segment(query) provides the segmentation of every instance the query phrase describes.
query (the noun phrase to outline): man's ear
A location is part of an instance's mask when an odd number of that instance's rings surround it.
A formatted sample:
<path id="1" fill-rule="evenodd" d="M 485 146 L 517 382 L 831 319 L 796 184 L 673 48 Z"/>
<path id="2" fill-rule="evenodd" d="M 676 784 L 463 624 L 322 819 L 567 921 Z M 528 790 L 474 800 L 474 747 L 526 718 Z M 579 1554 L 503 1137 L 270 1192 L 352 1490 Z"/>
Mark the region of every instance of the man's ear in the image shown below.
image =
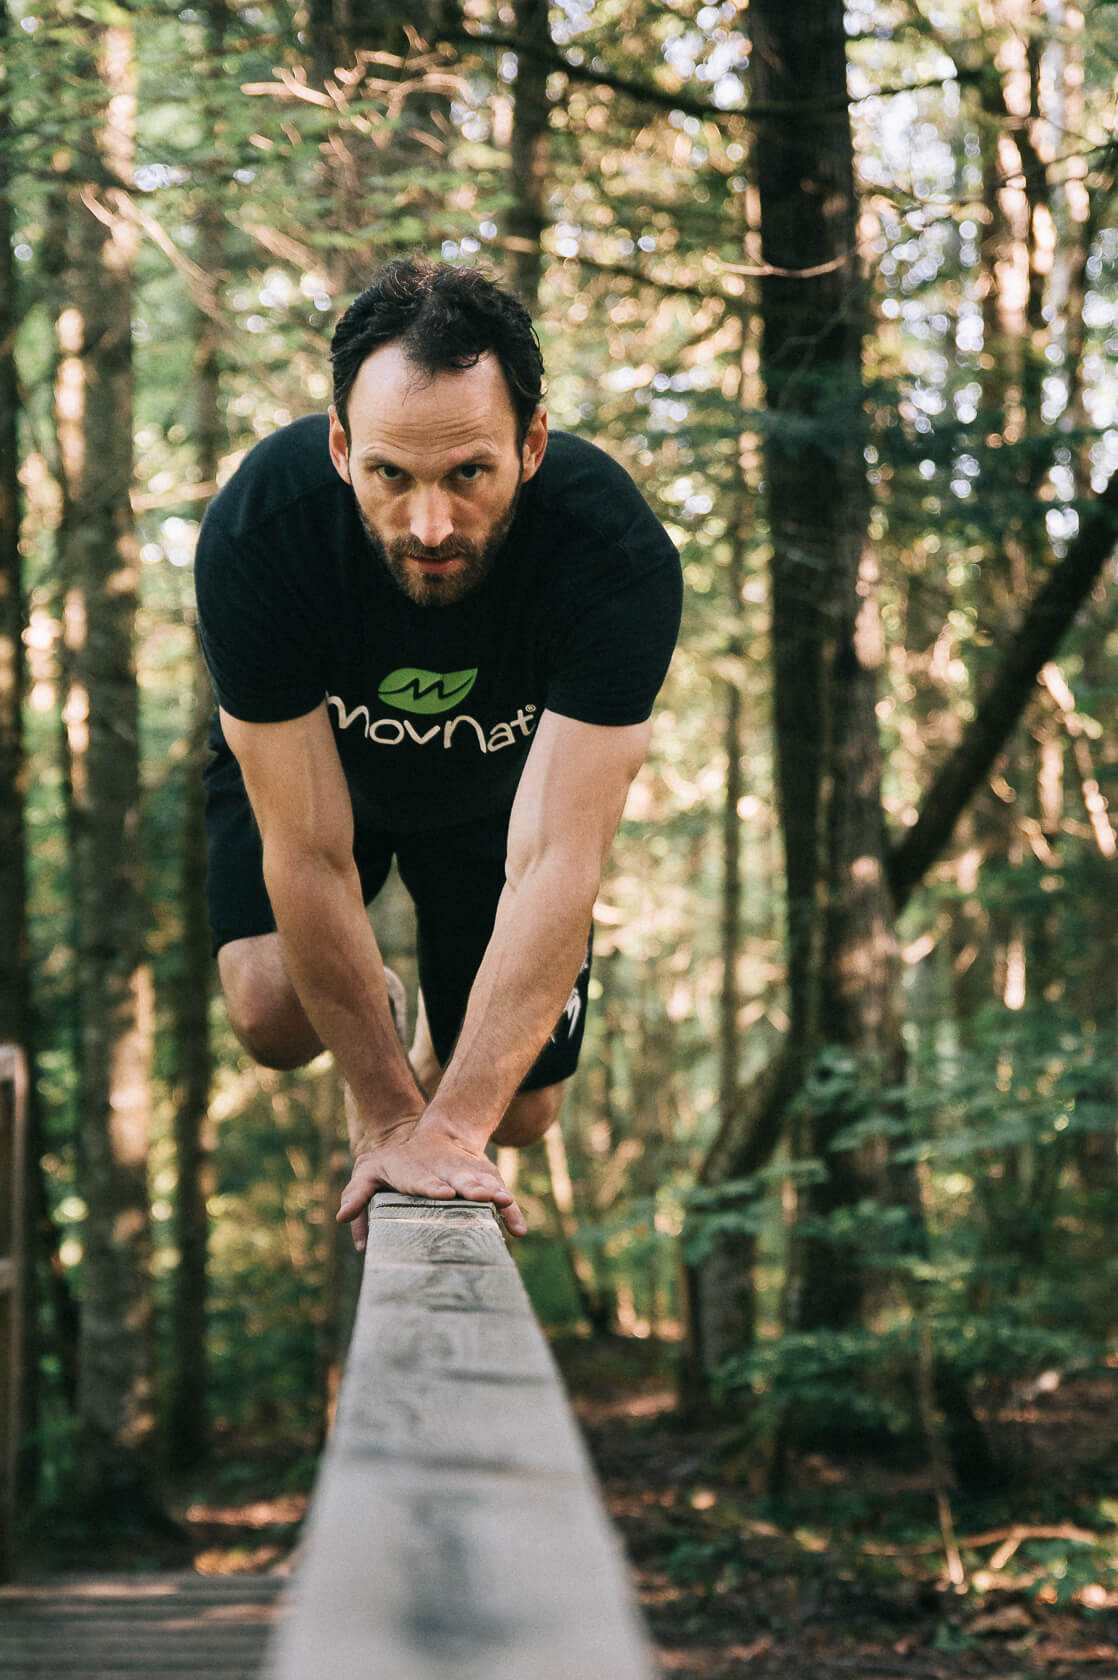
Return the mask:
<path id="1" fill-rule="evenodd" d="M 329 409 L 329 448 L 332 461 L 341 478 L 348 484 L 352 483 L 348 462 L 349 447 L 344 428 L 335 408 L 332 404 Z"/>
<path id="2" fill-rule="evenodd" d="M 548 421 L 546 411 L 538 406 L 531 420 L 522 449 L 522 460 L 521 483 L 525 482 L 535 475 L 543 459 L 546 449 L 548 433 Z"/>

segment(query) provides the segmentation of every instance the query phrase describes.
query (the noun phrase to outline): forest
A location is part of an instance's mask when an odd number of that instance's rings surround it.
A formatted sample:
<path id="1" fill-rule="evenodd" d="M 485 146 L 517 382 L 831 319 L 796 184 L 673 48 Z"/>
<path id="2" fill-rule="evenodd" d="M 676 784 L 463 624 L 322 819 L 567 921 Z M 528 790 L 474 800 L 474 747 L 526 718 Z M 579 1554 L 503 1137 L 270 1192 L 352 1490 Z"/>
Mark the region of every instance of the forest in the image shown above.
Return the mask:
<path id="1" fill-rule="evenodd" d="M 1118 524 L 1118 9 L 1111 0 L 427 0 L 6 1 L 0 47 L 0 1039 L 29 1058 L 21 1496 L 28 1533 L 64 1509 L 84 1536 L 166 1524 L 177 1489 L 265 1454 L 274 1490 L 304 1488 L 331 1412 L 357 1277 L 333 1215 L 348 1169 L 339 1080 L 327 1056 L 296 1075 L 261 1071 L 237 1048 L 217 997 L 206 915 L 201 780 L 213 697 L 193 632 L 192 553 L 206 503 L 259 438 L 328 404 L 332 323 L 384 259 L 411 251 L 487 268 L 531 308 L 543 346 L 551 424 L 592 438 L 628 469 L 680 548 L 687 590 L 681 639 L 596 906 L 592 1014 L 561 1131 L 500 1163 L 532 1226 L 516 1255 L 539 1315 L 576 1366 L 654 1371 L 676 1430 L 701 1431 L 709 1453 L 661 1537 L 671 1579 L 702 1581 L 704 1615 L 746 1577 L 750 1511 L 780 1532 L 861 1535 L 856 1575 L 902 1553 L 959 1603 L 1053 1605 L 1118 1666 L 1118 917 L 1118 635 L 1113 610 Z M 395 881 L 371 911 L 384 956 L 415 994 L 410 905 Z M 1066 1442 L 1038 1455 L 1029 1423 L 1059 1413 Z M 934 1622 L 944 1651 L 971 1637 L 941 1606 Z"/>

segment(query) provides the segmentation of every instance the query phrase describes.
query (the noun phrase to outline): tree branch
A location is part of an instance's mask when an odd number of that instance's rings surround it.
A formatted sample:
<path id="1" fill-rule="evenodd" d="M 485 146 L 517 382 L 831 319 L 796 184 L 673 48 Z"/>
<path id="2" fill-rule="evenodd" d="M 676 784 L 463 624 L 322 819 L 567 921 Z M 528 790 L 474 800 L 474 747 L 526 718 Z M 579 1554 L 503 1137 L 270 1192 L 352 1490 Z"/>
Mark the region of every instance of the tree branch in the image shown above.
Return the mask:
<path id="1" fill-rule="evenodd" d="M 673 91 L 652 83 L 638 82 L 604 69 L 592 51 L 587 53 L 586 61 L 581 64 L 568 58 L 555 46 L 544 48 L 531 45 L 513 35 L 507 36 L 488 32 L 481 34 L 464 28 L 445 32 L 445 37 L 456 44 L 469 43 L 473 48 L 485 47 L 508 51 L 534 60 L 550 70 L 561 72 L 574 81 L 605 87 L 633 98 L 638 102 L 705 118 L 723 118 L 743 114 L 740 110 L 717 107 L 708 100 L 697 99 L 682 88 Z"/>
<path id="2" fill-rule="evenodd" d="M 919 88 L 942 87 L 946 81 L 977 81 L 978 71 L 956 70 L 956 76 L 890 88 L 877 88 L 853 101 L 846 97 L 827 99 L 811 98 L 720 107 L 681 88 L 671 90 L 650 82 L 637 81 L 605 69 L 592 47 L 581 64 L 569 58 L 556 46 L 539 49 L 514 36 L 457 29 L 443 32 L 443 38 L 457 44 L 494 48 L 536 60 L 551 70 L 563 73 L 575 82 L 604 87 L 632 98 L 638 103 L 718 121 L 733 117 L 751 122 L 774 117 L 805 117 L 815 113 L 836 112 L 870 97 L 885 97 Z"/>
<path id="3" fill-rule="evenodd" d="M 899 912 L 946 845 L 958 819 L 986 775 L 1032 697 L 1035 682 L 1047 661 L 1051 659 L 1118 543 L 1118 471 L 1095 499 L 1080 510 L 1080 527 L 1063 560 L 1056 565 L 1026 611 L 1001 666 L 964 737 L 940 769 L 926 795 L 917 822 L 892 849 L 887 863 L 895 906 Z"/>

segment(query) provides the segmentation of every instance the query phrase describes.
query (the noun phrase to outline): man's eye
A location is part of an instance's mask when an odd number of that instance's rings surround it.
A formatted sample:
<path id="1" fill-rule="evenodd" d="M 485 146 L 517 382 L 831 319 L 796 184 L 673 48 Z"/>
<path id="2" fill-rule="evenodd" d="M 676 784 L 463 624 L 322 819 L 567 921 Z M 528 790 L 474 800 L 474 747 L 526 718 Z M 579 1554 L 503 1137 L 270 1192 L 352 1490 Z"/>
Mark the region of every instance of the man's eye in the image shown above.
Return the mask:
<path id="1" fill-rule="evenodd" d="M 467 482 L 475 482 L 481 477 L 485 469 L 478 463 L 467 463 L 457 469 L 457 476 Z"/>
<path id="2" fill-rule="evenodd" d="M 403 475 L 401 469 L 391 464 L 381 463 L 374 470 L 375 474 L 380 477 L 383 481 L 393 483 L 399 482 Z"/>

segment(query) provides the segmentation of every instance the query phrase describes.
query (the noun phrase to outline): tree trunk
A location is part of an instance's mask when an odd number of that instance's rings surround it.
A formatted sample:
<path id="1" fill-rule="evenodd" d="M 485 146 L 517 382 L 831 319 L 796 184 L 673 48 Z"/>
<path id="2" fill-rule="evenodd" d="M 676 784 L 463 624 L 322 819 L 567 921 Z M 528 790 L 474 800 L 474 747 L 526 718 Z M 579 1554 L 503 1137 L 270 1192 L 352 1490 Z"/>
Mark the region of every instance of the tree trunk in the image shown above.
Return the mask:
<path id="1" fill-rule="evenodd" d="M 577 1243 L 579 1223 L 576 1211 L 568 1157 L 561 1126 L 556 1124 L 545 1134 L 544 1143 L 555 1238 L 566 1262 L 581 1314 L 594 1335 L 606 1334 L 610 1327 L 614 1305 L 611 1291 L 600 1286 L 594 1267 L 588 1256 L 580 1250 Z"/>
<path id="2" fill-rule="evenodd" d="M 165 1439 L 167 1461 L 173 1469 L 188 1469 L 205 1459 L 209 1444 L 207 1401 L 208 1202 L 213 1182 L 208 1117 L 211 1071 L 209 1001 L 212 964 L 205 879 L 206 859 L 202 774 L 212 707 L 209 679 L 198 652 L 192 664 L 194 696 L 190 749 L 187 755 L 181 826 L 180 914 L 182 921 L 179 970 L 173 984 L 174 1094 L 174 1137 L 177 1172 L 174 1211 L 178 1258 L 172 1286 L 170 1362 Z"/>
<path id="3" fill-rule="evenodd" d="M 20 398 L 13 350 L 16 330 L 15 263 L 12 254 L 13 223 L 7 140 L 9 121 L 6 99 L 0 98 L 0 325 L 0 926 L 4 931 L 0 961 L 0 1042 L 26 1043 L 29 1018 L 28 945 L 24 820 L 24 777 L 22 711 L 24 690 L 23 630 L 24 626 L 23 576 L 20 548 L 21 503 L 17 428 Z M 6 7 L 0 20 L 0 96 L 8 93 L 2 50 L 10 19 Z"/>
<path id="4" fill-rule="evenodd" d="M 758 127 L 757 170 L 762 232 L 762 364 L 767 417 L 764 451 L 772 555 L 774 716 L 788 887 L 789 1031 L 808 1067 L 822 1048 L 840 1045 L 852 1055 L 853 1079 L 870 1083 L 896 1078 L 900 1059 L 899 963 L 885 868 L 876 713 L 876 672 L 881 659 L 875 568 L 868 548 L 861 357 L 864 311 L 855 242 L 856 205 L 846 83 L 844 13 L 841 0 L 818 0 L 806 10 L 763 0 L 752 9 L 756 100 L 777 109 L 800 102 L 794 119 L 768 117 Z M 800 1148 L 825 1168 L 822 1180 L 799 1192 L 817 1234 L 792 1236 L 787 1302 L 795 1328 L 841 1327 L 860 1320 L 867 1287 L 857 1257 L 817 1232 L 835 1210 L 855 1204 L 870 1191 L 872 1164 L 859 1151 L 832 1148 L 850 1118 L 846 1082 L 819 1072 L 809 1110 L 800 1119 Z"/>
<path id="5" fill-rule="evenodd" d="M 18 425 L 20 402 L 14 347 L 17 326 L 16 267 L 12 253 L 13 213 L 9 159 L 9 89 L 4 54 L 11 16 L 6 6 L 0 13 L 0 385 L 0 930 L 0 1042 L 20 1046 L 28 1065 L 28 1106 L 35 1106 L 27 888 L 25 808 L 26 769 L 23 738 L 25 598 L 20 544 L 22 505 L 19 475 Z M 39 1397 L 39 1352 L 37 1266 L 39 1159 L 34 1146 L 37 1129 L 29 1116 L 25 1135 L 23 1244 L 20 1256 L 23 1346 L 18 1365 L 23 1377 L 19 1410 L 26 1442 L 38 1439 Z M 32 1492 L 38 1476 L 38 1450 L 28 1445 L 21 1456 L 19 1479 L 24 1492 Z"/>
<path id="6" fill-rule="evenodd" d="M 341 1078 L 333 1064 L 320 1078 L 314 1100 L 319 1143 L 319 1176 L 324 1217 L 322 1228 L 322 1297 L 316 1338 L 322 1430 L 324 1440 L 331 1428 L 342 1374 L 353 1327 L 361 1281 L 362 1270 L 348 1226 L 339 1226 L 333 1216 L 352 1168 L 340 1116 L 344 1113 L 344 1092 Z"/>
<path id="7" fill-rule="evenodd" d="M 755 100 L 762 106 L 796 112 L 759 123 L 756 160 L 762 227 L 762 372 L 766 396 L 764 455 L 771 556 L 774 721 L 787 886 L 788 1041 L 784 1055 L 722 1130 L 702 1175 L 708 1184 L 758 1171 L 784 1136 L 788 1105 L 824 1042 L 838 1041 L 870 1056 L 895 1040 L 897 971 L 883 860 L 874 696 L 871 578 L 860 574 L 866 517 L 860 388 L 861 286 L 855 258 L 852 153 L 845 99 L 845 42 L 842 5 L 828 0 L 791 12 L 772 0 L 760 0 L 752 9 Z M 858 1273 L 819 1243 L 801 1243 L 793 1259 L 794 1286 L 788 1294 L 801 1324 L 850 1320 L 862 1301 Z M 826 1158 L 830 1177 L 812 1205 L 817 1214 L 860 1194 L 860 1165 L 847 1153 Z M 748 1325 L 734 1323 L 720 1288 L 719 1326 L 699 1329 L 706 1367 L 716 1366 L 748 1337 Z M 804 1142 L 811 1155 L 823 1158 L 845 1119 L 843 1105 L 824 1103 L 815 1110 Z M 736 1298 L 743 1303 L 747 1286 L 739 1279 Z"/>
<path id="8" fill-rule="evenodd" d="M 786 853 L 790 1031 L 793 1038 L 812 1040 L 817 1030 L 814 982 L 821 950 L 825 833 L 822 805 L 829 732 L 828 671 L 846 600 L 855 580 L 864 524 L 859 373 L 862 304 L 853 240 L 853 187 L 849 122 L 845 102 L 845 41 L 841 3 L 823 0 L 790 10 L 773 0 L 762 0 L 751 12 L 754 53 L 753 98 L 763 107 L 792 103 L 794 116 L 768 117 L 757 126 L 756 173 L 760 198 L 763 260 L 772 270 L 762 278 L 762 374 L 766 395 L 764 454 L 771 547 L 773 676 L 778 780 Z"/>
<path id="9" fill-rule="evenodd" d="M 729 671 L 724 687 L 723 738 L 727 762 L 722 815 L 722 879 L 720 929 L 721 989 L 719 1004 L 719 1110 L 721 1135 L 731 1135 L 737 1126 L 741 1100 L 741 993 L 737 975 L 742 933 L 741 824 L 739 806 L 744 790 L 742 767 L 746 635 L 743 617 L 746 529 L 754 493 L 741 464 L 727 581 L 727 610 L 733 629 L 726 654 Z M 709 1402 L 711 1382 L 730 1344 L 740 1351 L 752 1344 L 755 1326 L 754 1275 L 756 1240 L 751 1230 L 721 1230 L 705 1246 L 704 1258 L 696 1263 L 685 1260 L 682 1283 L 689 1348 L 681 1373 L 680 1398 L 686 1410 L 700 1414 Z M 746 404 L 744 356 L 742 402 Z M 739 1207 L 747 1204 L 746 1196 L 734 1199 Z"/>
<path id="10" fill-rule="evenodd" d="M 506 247 L 510 256 L 513 288 L 532 314 L 537 309 L 543 265 L 541 238 L 547 223 L 546 192 L 549 165 L 548 146 L 548 112 L 546 52 L 551 46 L 548 0 L 514 0 L 515 33 L 525 50 L 517 55 L 510 165 L 512 201 L 506 214 Z"/>
<path id="11" fill-rule="evenodd" d="M 881 760 L 876 717 L 877 671 L 884 657 L 876 611 L 876 563 L 867 545 L 854 587 L 848 587 L 841 630 L 829 682 L 832 734 L 828 759 L 830 789 L 827 844 L 828 876 L 819 990 L 819 1043 L 848 1049 L 857 1090 L 900 1088 L 904 1073 L 900 956 L 885 863 L 885 837 L 881 807 Z M 827 1176 L 804 1193 L 812 1220 L 824 1223 L 838 1208 L 851 1208 L 876 1192 L 918 1208 L 914 1186 L 889 1173 L 882 1148 L 870 1144 L 859 1149 L 834 1147 L 851 1118 L 850 1095 L 841 1075 L 831 1080 L 817 1077 L 808 1144 L 811 1156 L 825 1164 Z M 797 1320 L 799 1329 L 840 1328 L 861 1322 L 871 1286 L 855 1247 L 838 1247 L 825 1235 L 801 1242 L 802 1265 Z"/>
<path id="12" fill-rule="evenodd" d="M 208 737 L 213 704 L 211 683 L 199 646 L 195 644 L 192 664 L 193 702 L 189 749 L 186 757 L 181 829 L 180 913 L 183 922 L 179 967 L 173 987 L 173 1029 L 175 1052 L 175 1143 L 177 1170 L 175 1212 L 178 1258 L 172 1292 L 172 1338 L 166 1432 L 168 1462 L 176 1469 L 186 1469 L 204 1460 L 209 1446 L 207 1399 L 208 1202 L 213 1180 L 208 1119 L 211 1072 L 209 1009 L 212 968 L 206 882 L 205 796 L 201 777 L 209 754 Z M 220 399 L 220 279 L 224 264 L 224 222 L 219 206 L 210 200 L 199 214 L 199 249 L 203 288 L 196 302 L 197 341 L 195 377 L 198 473 L 202 483 L 215 483 L 226 439 Z M 220 65 L 228 16 L 225 0 L 210 0 L 206 10 L 207 60 Z M 211 117 L 220 135 L 216 94 L 211 95 Z"/>
<path id="13" fill-rule="evenodd" d="M 79 1350 L 79 1499 L 89 1516 L 103 1522 L 142 1521 L 152 1514 L 147 1458 L 154 1433 L 147 1156 L 150 989 L 144 964 L 139 869 L 140 812 L 137 685 L 132 651 L 139 569 L 129 499 L 132 470 L 131 306 L 135 239 L 131 222 L 120 214 L 114 188 L 75 192 L 71 206 L 70 302 L 59 318 L 58 428 L 64 483 L 60 541 L 66 586 L 65 619 L 68 677 L 65 706 L 73 805 L 80 1051 L 79 1160 L 87 1216 L 83 1232 L 81 1340 Z M 132 37 L 126 26 L 101 28 L 86 78 L 104 97 L 84 174 L 127 180 L 132 156 Z"/>

